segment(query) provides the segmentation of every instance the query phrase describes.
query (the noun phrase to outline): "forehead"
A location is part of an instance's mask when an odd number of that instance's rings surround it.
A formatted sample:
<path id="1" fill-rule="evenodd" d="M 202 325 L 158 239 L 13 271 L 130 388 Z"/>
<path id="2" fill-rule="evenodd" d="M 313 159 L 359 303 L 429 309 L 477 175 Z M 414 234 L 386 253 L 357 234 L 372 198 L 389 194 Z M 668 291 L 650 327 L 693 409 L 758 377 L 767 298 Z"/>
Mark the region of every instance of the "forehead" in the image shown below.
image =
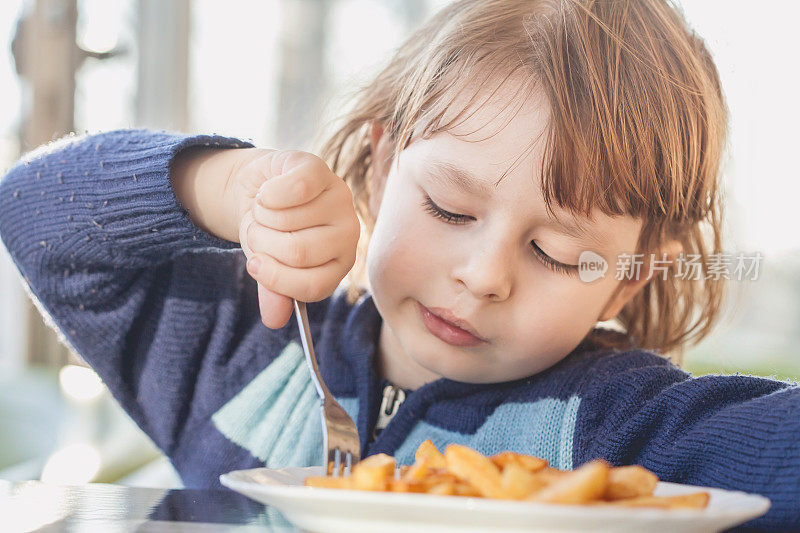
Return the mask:
<path id="1" fill-rule="evenodd" d="M 415 164 L 424 167 L 426 173 L 439 182 L 484 198 L 515 189 L 515 196 L 541 196 L 541 167 L 545 152 L 549 114 L 549 108 L 537 92 L 528 90 L 517 79 L 488 84 L 468 86 L 457 95 L 445 111 L 443 117 L 428 138 L 412 137 L 412 143 L 403 151 L 414 153 Z"/>
<path id="2" fill-rule="evenodd" d="M 499 187 L 509 173 L 524 172 L 530 185 L 541 189 L 541 167 L 545 152 L 550 114 L 545 98 L 524 79 L 517 77 L 468 84 L 456 93 L 443 112 L 442 117 L 434 124 L 428 137 L 412 136 L 411 146 L 421 140 L 427 149 L 429 164 L 436 165 L 437 174 L 457 178 L 478 176 L 480 180 L 458 179 L 462 184 L 470 186 L 471 192 L 479 192 L 484 195 Z"/>
<path id="3" fill-rule="evenodd" d="M 484 148 L 493 148 L 504 147 L 503 154 L 507 156 L 517 148 L 517 155 L 522 156 L 536 139 L 545 140 L 550 118 L 550 108 L 543 93 L 537 90 L 531 80 L 516 76 L 506 78 L 495 78 L 481 82 L 467 83 L 462 89 L 457 91 L 447 105 L 439 122 L 441 130 L 464 141 L 481 143 Z M 494 137 L 501 137 L 497 141 L 491 142 Z"/>

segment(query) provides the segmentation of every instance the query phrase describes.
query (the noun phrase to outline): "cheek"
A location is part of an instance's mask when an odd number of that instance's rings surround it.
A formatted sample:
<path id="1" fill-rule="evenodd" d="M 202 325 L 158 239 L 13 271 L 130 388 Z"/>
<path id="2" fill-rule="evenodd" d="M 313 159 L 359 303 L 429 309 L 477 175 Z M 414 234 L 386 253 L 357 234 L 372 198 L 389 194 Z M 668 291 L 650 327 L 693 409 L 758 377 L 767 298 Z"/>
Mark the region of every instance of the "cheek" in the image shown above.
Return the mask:
<path id="1" fill-rule="evenodd" d="M 371 287 L 377 298 L 382 293 L 396 293 L 402 289 L 417 288 L 425 277 L 424 272 L 429 272 L 433 265 L 433 259 L 430 248 L 429 240 L 425 238 L 426 233 L 424 223 L 406 202 L 397 199 L 392 206 L 385 205 L 379 213 L 368 247 L 366 264 Z"/>
<path id="2" fill-rule="evenodd" d="M 519 298 L 521 304 L 509 317 L 514 323 L 514 333 L 524 346 L 537 346 L 536 351 L 543 355 L 549 353 L 566 355 L 581 341 L 594 325 L 613 287 L 604 281 L 596 285 L 583 284 L 579 281 L 556 281 L 551 278 L 548 283 L 530 283 L 531 290 Z"/>

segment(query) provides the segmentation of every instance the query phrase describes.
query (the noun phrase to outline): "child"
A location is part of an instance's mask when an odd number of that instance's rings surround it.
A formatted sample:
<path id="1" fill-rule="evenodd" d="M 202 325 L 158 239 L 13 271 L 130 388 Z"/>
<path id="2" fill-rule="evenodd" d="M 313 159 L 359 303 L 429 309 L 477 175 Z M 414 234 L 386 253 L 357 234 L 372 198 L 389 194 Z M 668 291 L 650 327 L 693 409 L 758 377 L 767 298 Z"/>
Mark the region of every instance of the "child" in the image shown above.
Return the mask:
<path id="1" fill-rule="evenodd" d="M 406 42 L 376 80 L 363 90 L 343 125 L 322 149 L 322 159 L 307 153 L 261 150 L 231 138 L 129 130 L 69 139 L 28 155 L 0 183 L 0 234 L 40 306 L 74 350 L 94 366 L 121 404 L 171 459 L 188 487 L 217 486 L 219 474 L 233 469 L 322 464 L 318 401 L 305 366 L 290 298 L 307 301 L 316 351 L 327 385 L 356 422 L 364 456 L 384 452 L 407 464 L 421 441 L 467 444 L 487 454 L 508 450 L 536 455 L 565 470 L 600 456 L 615 465 L 641 464 L 667 481 L 758 492 L 772 499 L 770 512 L 748 525 L 786 529 L 800 525 L 799 390 L 788 383 L 739 375 L 694 378 L 663 357 L 705 337 L 717 320 L 723 293 L 721 280 L 680 280 L 674 268 L 681 253 L 708 257 L 721 251 L 718 173 L 727 115 L 716 70 L 705 47 L 673 6 L 661 0 L 635 2 L 467 0 L 449 5 Z M 606 274 L 591 282 L 581 279 L 578 262 L 585 253 L 609 263 Z M 644 252 L 645 264 L 613 276 L 618 256 Z M 617 318 L 625 333 L 598 327 L 598 322 Z M 356 255 L 360 219 L 365 250 Z M 349 286 L 336 288 L 349 271 Z M 668 276 L 654 274 L 666 264 Z"/>

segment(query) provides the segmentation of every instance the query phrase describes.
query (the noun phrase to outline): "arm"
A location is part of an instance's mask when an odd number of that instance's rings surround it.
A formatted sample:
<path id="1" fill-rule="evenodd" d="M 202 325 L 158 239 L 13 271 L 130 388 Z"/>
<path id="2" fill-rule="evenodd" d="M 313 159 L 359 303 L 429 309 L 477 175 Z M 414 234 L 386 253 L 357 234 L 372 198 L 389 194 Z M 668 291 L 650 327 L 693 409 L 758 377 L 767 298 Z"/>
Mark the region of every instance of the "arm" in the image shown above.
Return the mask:
<path id="1" fill-rule="evenodd" d="M 797 527 L 800 522 L 800 445 L 800 388 L 784 382 L 742 375 L 692 377 L 654 354 L 638 352 L 634 366 L 622 363 L 631 353 L 611 355 L 600 360 L 592 370 L 593 379 L 584 389 L 576 427 L 573 462 L 576 466 L 596 457 L 603 457 L 614 465 L 639 464 L 655 472 L 661 480 L 759 493 L 771 499 L 772 505 L 767 514 L 746 525 L 772 529 Z"/>
<path id="2" fill-rule="evenodd" d="M 225 368 L 237 364 L 235 347 L 246 329 L 259 322 L 255 283 L 244 271 L 244 258 L 237 243 L 198 229 L 175 196 L 170 179 L 170 167 L 176 154 L 192 146 L 234 148 L 247 145 L 235 139 L 209 136 L 189 136 L 142 130 L 127 130 L 67 139 L 33 152 L 11 169 L 0 183 L 0 235 L 44 316 L 71 347 L 96 369 L 124 408 L 167 454 L 181 438 L 181 430 L 192 416 L 203 417 L 227 400 Z M 240 354 L 264 366 L 266 354 Z"/>

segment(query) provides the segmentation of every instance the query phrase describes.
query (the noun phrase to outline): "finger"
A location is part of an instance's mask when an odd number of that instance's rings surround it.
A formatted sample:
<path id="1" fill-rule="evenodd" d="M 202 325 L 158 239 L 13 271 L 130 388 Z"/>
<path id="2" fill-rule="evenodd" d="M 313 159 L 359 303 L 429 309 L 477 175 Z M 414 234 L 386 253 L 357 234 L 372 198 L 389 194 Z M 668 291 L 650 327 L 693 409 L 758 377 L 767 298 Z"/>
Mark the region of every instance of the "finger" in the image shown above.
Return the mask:
<path id="1" fill-rule="evenodd" d="M 238 181 L 244 188 L 249 196 L 253 197 L 257 194 L 260 187 L 264 182 L 274 177 L 287 172 L 307 159 L 317 156 L 308 153 L 294 150 L 282 150 L 252 149 L 258 153 L 251 159 L 241 161 L 233 171 Z"/>
<path id="2" fill-rule="evenodd" d="M 266 326 L 272 329 L 278 329 L 286 325 L 293 312 L 293 303 L 291 298 L 282 295 L 268 289 L 260 284 L 258 284 L 258 293 L 259 307 L 262 323 Z"/>
<path id="3" fill-rule="evenodd" d="M 252 213 L 254 219 L 261 225 L 280 231 L 294 231 L 317 226 L 329 225 L 331 221 L 331 214 L 335 207 L 336 198 L 326 193 L 319 196 L 312 201 L 299 206 L 282 209 L 267 209 L 257 202 L 253 202 Z"/>
<path id="4" fill-rule="evenodd" d="M 337 177 L 333 175 L 325 163 L 317 158 L 309 158 L 283 174 L 273 177 L 262 184 L 256 196 L 257 202 L 268 209 L 281 209 L 298 206 L 309 202 L 331 187 Z"/>
<path id="5" fill-rule="evenodd" d="M 319 301 L 331 295 L 344 277 L 346 271 L 337 259 L 320 266 L 305 268 L 295 268 L 284 265 L 267 254 L 257 253 L 247 263 L 248 273 L 260 284 L 266 288 L 295 299 L 307 302 Z M 259 265 L 258 269 L 253 269 L 257 258 Z"/>
<path id="6" fill-rule="evenodd" d="M 260 166 L 263 170 L 267 179 L 286 173 L 300 164 L 307 159 L 317 157 L 312 154 L 297 150 L 275 150 L 268 154 L 266 158 L 262 161 Z"/>
<path id="7" fill-rule="evenodd" d="M 285 232 L 272 229 L 257 223 L 252 223 L 247 230 L 247 244 L 254 254 L 261 253 L 266 253 L 284 265 L 296 268 L 305 268 L 319 266 L 329 262 L 337 257 L 342 246 L 342 241 L 336 228 L 329 226 L 318 226 L 297 231 L 291 231 Z"/>

